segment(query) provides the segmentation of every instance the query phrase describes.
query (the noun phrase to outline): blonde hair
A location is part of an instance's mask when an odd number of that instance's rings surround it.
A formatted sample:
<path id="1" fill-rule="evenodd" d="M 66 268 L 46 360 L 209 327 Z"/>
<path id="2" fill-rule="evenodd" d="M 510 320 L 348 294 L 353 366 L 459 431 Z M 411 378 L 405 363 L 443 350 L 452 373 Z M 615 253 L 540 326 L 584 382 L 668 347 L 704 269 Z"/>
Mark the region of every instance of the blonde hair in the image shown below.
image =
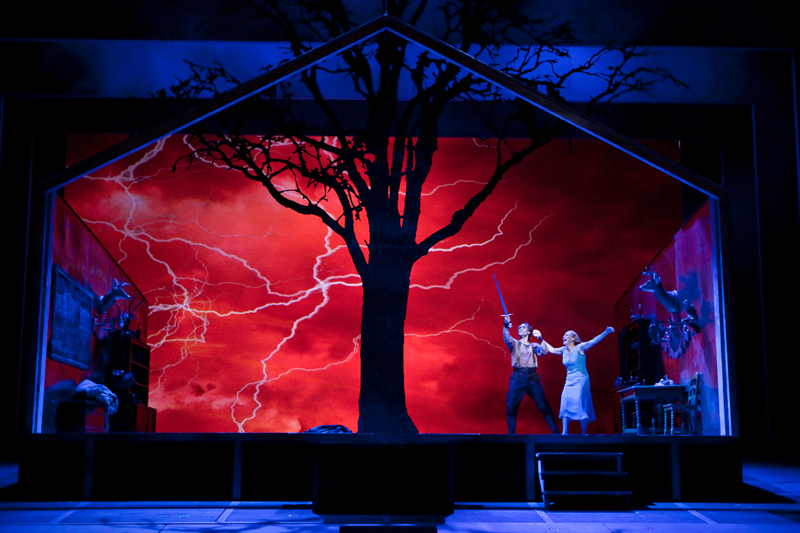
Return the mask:
<path id="1" fill-rule="evenodd" d="M 570 330 L 566 332 L 565 335 L 569 336 L 570 334 L 574 335 L 576 343 L 576 344 L 580 344 L 582 342 L 580 338 L 577 333 L 573 330 Z"/>

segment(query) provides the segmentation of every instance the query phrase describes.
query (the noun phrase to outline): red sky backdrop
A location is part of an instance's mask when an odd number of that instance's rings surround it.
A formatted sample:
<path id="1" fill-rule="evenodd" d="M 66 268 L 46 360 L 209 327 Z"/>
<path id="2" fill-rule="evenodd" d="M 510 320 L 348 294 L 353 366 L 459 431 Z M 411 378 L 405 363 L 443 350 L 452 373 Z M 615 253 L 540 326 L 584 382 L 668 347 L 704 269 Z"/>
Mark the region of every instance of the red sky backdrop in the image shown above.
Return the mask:
<path id="1" fill-rule="evenodd" d="M 324 423 L 357 428 L 359 383 L 360 282 L 342 244 L 318 221 L 280 208 L 261 185 L 235 173 L 196 164 L 190 171 L 169 172 L 175 160 L 184 150 L 182 136 L 173 136 L 68 186 L 64 196 L 148 298 L 150 304 L 149 343 L 153 348 L 150 405 L 158 409 L 158 432 L 299 432 Z M 527 320 L 555 345 L 566 329 L 574 329 L 586 340 L 613 323 L 615 302 L 681 225 L 681 184 L 597 140 L 558 141 L 548 144 L 511 171 L 458 235 L 442 243 L 415 265 L 406 326 L 406 388 L 409 413 L 422 433 L 506 433 L 505 402 L 511 360 L 501 338 L 502 311 L 491 273 L 496 273 L 515 324 Z M 420 239 L 444 223 L 492 173 L 495 154 L 470 138 L 441 138 L 424 199 Z M 593 434 L 614 432 L 612 385 L 618 373 L 617 341 L 613 335 L 589 351 L 587 361 L 598 420 L 588 427 Z M 548 399 L 557 412 L 566 372 L 558 357 L 543 357 L 540 370 Z M 121 139 L 117 136 L 71 135 L 67 158 L 74 163 Z M 547 427 L 532 401 L 522 401 L 517 433 L 547 433 Z M 649 147 L 678 160 L 678 143 L 648 143 Z"/>

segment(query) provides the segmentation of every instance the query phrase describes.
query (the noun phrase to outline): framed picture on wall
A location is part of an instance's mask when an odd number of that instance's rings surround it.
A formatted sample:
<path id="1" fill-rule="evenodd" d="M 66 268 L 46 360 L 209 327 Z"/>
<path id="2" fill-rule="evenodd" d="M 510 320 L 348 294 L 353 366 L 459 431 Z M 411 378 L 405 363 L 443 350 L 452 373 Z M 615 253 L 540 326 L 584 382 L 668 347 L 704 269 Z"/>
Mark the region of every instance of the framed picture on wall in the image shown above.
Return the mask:
<path id="1" fill-rule="evenodd" d="M 57 265 L 53 265 L 53 288 L 51 304 L 52 313 L 50 343 L 48 354 L 51 359 L 85 370 L 89 369 L 91 363 L 92 353 L 91 349 L 93 294 L 81 285 Z"/>

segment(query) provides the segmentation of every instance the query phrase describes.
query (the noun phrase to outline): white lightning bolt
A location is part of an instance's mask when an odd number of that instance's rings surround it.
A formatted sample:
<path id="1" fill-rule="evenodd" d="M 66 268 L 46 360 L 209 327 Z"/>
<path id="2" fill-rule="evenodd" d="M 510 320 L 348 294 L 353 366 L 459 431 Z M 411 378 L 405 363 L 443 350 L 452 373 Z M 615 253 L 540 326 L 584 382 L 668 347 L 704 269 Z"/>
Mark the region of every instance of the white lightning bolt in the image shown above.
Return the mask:
<path id="1" fill-rule="evenodd" d="M 484 343 L 500 351 L 504 356 L 508 356 L 508 350 L 486 339 L 477 336 L 473 333 L 463 329 L 459 329 L 459 326 L 467 322 L 474 321 L 483 306 L 483 299 L 476 310 L 470 317 L 460 320 L 447 329 L 445 330 L 427 334 L 411 333 L 405 333 L 404 337 L 429 338 L 438 337 L 443 335 L 455 333 L 466 335 L 477 341 Z"/>
<path id="2" fill-rule="evenodd" d="M 289 341 L 296 335 L 297 330 L 301 323 L 311 319 L 319 313 L 329 302 L 329 291 L 331 287 L 338 285 L 353 287 L 357 287 L 361 285 L 360 281 L 349 283 L 345 280 L 358 277 L 354 274 L 343 276 L 335 276 L 327 278 L 320 278 L 322 259 L 345 247 L 342 246 L 332 246 L 330 241 L 334 231 L 328 229 L 325 239 L 325 253 L 317 257 L 314 265 L 313 276 L 316 283 L 314 290 L 319 289 L 322 293 L 323 299 L 310 313 L 295 320 L 292 325 L 290 333 L 282 339 L 271 353 L 261 360 L 261 379 L 244 385 L 236 394 L 236 399 L 231 406 L 231 416 L 238 429 L 239 433 L 245 432 L 244 427 L 245 423 L 255 418 L 258 411 L 263 405 L 258 398 L 262 386 L 268 382 L 277 379 L 293 370 L 308 371 L 316 371 L 323 370 L 337 364 L 341 364 L 350 360 L 357 350 L 358 337 L 353 341 L 356 347 L 344 361 L 327 365 L 323 368 L 311 369 L 304 369 L 300 368 L 292 369 L 270 379 L 267 372 L 266 363 Z M 255 391 L 252 398 L 256 405 L 250 414 L 239 420 L 235 417 L 235 409 L 239 402 L 240 396 L 247 387 L 255 386 Z"/>
<path id="3" fill-rule="evenodd" d="M 514 250 L 512 254 L 505 259 L 488 263 L 482 266 L 464 269 L 454 272 L 450 277 L 446 283 L 437 285 L 428 285 L 412 284 L 410 288 L 415 288 L 424 290 L 439 289 L 450 290 L 452 283 L 460 276 L 472 272 L 479 272 L 484 271 L 494 266 L 507 264 L 517 258 L 522 249 L 530 245 L 533 241 L 533 234 L 541 225 L 544 221 L 553 216 L 552 212 L 541 219 L 528 233 L 528 238 L 525 242 L 518 245 Z M 482 247 L 487 245 L 503 234 L 501 229 L 502 225 L 510 214 L 517 206 L 515 205 L 503 218 L 498 226 L 497 232 L 489 239 L 479 243 L 459 245 L 450 248 L 440 249 L 434 248 L 429 253 L 440 252 L 451 252 L 463 248 Z"/>

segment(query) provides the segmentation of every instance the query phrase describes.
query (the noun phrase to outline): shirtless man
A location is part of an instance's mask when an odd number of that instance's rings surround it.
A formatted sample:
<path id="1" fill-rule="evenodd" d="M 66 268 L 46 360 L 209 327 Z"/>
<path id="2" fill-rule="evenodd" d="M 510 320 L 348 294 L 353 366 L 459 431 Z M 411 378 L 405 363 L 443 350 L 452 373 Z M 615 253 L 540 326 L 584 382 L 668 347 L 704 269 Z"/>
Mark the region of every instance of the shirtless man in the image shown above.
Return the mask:
<path id="1" fill-rule="evenodd" d="M 536 403 L 545 418 L 546 422 L 554 434 L 558 433 L 553 412 L 546 398 L 537 372 L 538 362 L 538 356 L 548 353 L 539 344 L 531 342 L 531 337 L 535 336 L 541 341 L 541 333 L 537 330 L 533 330 L 529 324 L 523 322 L 518 328 L 519 341 L 515 339 L 510 335 L 511 322 L 507 315 L 504 319 L 503 338 L 511 353 L 513 370 L 510 379 L 507 397 L 507 412 L 508 434 L 515 434 L 516 428 L 516 418 L 519 405 L 526 394 Z"/>

